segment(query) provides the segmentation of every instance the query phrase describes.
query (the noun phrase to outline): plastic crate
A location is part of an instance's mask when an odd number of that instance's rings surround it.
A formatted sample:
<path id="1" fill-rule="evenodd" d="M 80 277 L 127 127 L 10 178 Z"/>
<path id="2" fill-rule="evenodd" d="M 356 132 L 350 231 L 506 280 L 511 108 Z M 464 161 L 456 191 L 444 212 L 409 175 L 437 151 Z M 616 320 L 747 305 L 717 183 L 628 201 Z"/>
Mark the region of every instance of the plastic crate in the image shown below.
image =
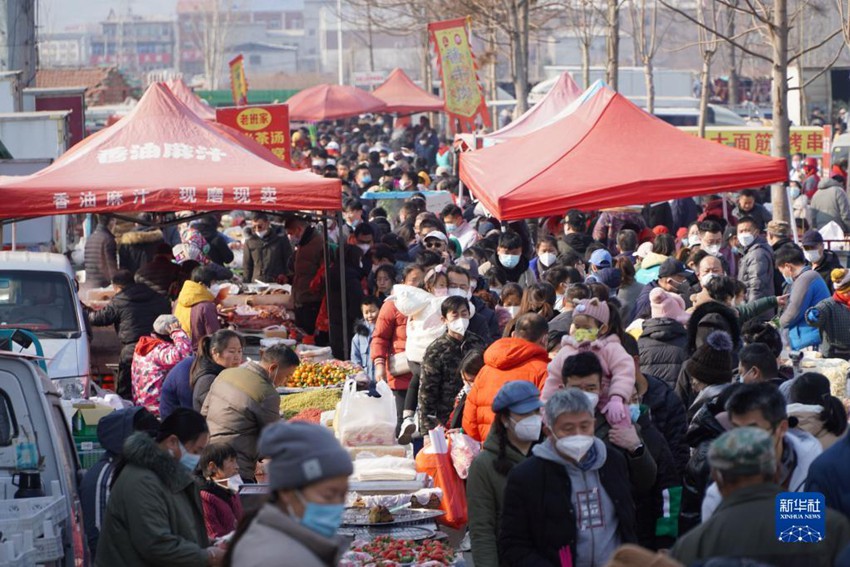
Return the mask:
<path id="1" fill-rule="evenodd" d="M 52 537 L 43 537 L 35 539 L 33 542 L 35 550 L 35 563 L 44 563 L 57 560 L 63 558 L 65 554 L 61 532 L 59 535 Z"/>
<path id="2" fill-rule="evenodd" d="M 82 469 L 87 470 L 93 467 L 106 453 L 105 449 L 95 448 L 97 449 L 85 450 L 78 450 L 78 455 Z"/>
<path id="3" fill-rule="evenodd" d="M 45 535 L 44 525 L 46 521 L 55 525 L 66 519 L 68 511 L 65 496 L 59 495 L 57 496 L 4 500 L 0 500 L 0 533 L 6 534 L 30 531 L 35 539 Z"/>
<path id="4" fill-rule="evenodd" d="M 37 551 L 33 545 L 31 532 L 26 534 L 14 534 L 5 541 L 0 544 L 0 567 L 33 567 L 36 563 Z"/>

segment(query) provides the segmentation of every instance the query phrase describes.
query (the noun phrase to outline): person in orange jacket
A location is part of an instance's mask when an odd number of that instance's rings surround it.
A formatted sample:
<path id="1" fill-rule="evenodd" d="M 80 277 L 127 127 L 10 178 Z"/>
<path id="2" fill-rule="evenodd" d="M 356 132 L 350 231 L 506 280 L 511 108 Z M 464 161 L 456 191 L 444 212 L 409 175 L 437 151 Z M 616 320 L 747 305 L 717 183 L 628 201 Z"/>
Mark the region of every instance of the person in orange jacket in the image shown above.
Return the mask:
<path id="1" fill-rule="evenodd" d="M 545 347 L 548 336 L 548 325 L 545 318 L 535 313 L 525 313 L 518 318 L 511 337 L 499 339 L 484 352 L 485 365 L 478 374 L 465 403 L 462 423 L 464 432 L 475 440 L 482 442 L 486 439 L 494 419 L 494 414 L 491 408 L 494 398 L 504 384 L 511 381 L 524 380 L 532 383 L 541 390 L 547 376 L 547 368 L 549 357 Z"/>

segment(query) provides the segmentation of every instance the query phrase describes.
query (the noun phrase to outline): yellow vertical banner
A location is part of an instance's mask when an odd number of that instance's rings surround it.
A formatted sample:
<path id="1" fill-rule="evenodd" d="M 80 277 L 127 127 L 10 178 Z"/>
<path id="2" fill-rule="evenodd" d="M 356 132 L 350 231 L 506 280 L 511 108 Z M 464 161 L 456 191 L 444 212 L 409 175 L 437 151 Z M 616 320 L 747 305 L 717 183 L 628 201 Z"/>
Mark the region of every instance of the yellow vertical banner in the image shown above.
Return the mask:
<path id="1" fill-rule="evenodd" d="M 235 105 L 240 106 L 247 105 L 248 86 L 245 74 L 244 65 L 244 57 L 240 54 L 229 62 L 232 97 Z"/>

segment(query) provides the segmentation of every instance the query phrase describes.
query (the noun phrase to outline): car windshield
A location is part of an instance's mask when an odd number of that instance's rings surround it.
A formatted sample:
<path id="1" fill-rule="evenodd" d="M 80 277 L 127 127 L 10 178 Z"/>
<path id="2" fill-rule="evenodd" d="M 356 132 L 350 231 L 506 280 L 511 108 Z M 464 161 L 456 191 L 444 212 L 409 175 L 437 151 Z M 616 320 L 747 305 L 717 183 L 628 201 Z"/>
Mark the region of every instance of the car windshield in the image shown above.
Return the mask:
<path id="1" fill-rule="evenodd" d="M 75 308 L 75 298 L 68 280 L 64 274 L 55 272 L 13 271 L 0 270 L 0 328 L 20 328 L 32 331 L 37 334 L 74 333 L 81 332 Z"/>

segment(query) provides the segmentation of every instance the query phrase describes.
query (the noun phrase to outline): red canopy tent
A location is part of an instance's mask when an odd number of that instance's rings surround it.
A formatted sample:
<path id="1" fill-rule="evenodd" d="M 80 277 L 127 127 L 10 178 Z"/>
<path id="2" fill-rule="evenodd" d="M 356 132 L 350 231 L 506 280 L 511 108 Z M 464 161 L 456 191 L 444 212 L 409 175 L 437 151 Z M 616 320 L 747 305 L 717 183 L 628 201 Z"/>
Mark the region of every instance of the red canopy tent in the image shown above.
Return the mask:
<path id="1" fill-rule="evenodd" d="M 562 214 L 569 209 L 587 210 L 644 203 L 758 186 L 786 180 L 787 166 L 784 159 L 764 156 L 729 147 L 688 134 L 643 111 L 625 98 L 605 87 L 599 90 L 568 116 L 529 135 L 460 156 L 460 178 L 489 211 L 502 221 Z"/>
<path id="2" fill-rule="evenodd" d="M 185 209 L 202 210 L 256 209 L 263 210 L 337 210 L 341 208 L 341 186 L 339 180 L 322 178 L 306 171 L 291 171 L 257 155 L 249 145 L 195 115 L 162 84 L 153 84 L 133 111 L 111 127 L 82 141 L 49 167 L 29 176 L 5 177 L 0 180 L 0 196 L 5 204 L 0 212 L 0 218 L 21 218 L 74 213 L 165 212 Z"/>
<path id="3" fill-rule="evenodd" d="M 559 117 L 559 113 L 582 95 L 582 91 L 575 82 L 569 72 L 564 72 L 558 79 L 544 98 L 515 120 L 503 128 L 485 136 L 485 140 L 500 142 L 526 135 L 550 124 Z"/>
<path id="4" fill-rule="evenodd" d="M 355 87 L 323 84 L 300 91 L 288 99 L 290 119 L 294 121 L 312 121 L 335 120 L 373 112 L 383 111 L 386 105 L 382 100 L 365 91 Z"/>
<path id="5" fill-rule="evenodd" d="M 200 98 L 191 90 L 181 78 L 177 78 L 166 82 L 167 87 L 169 88 L 174 96 L 196 114 L 203 119 L 213 121 L 216 119 L 216 114 L 214 109 L 202 102 Z"/>
<path id="6" fill-rule="evenodd" d="M 390 74 L 384 83 L 374 90 L 372 94 L 386 103 L 386 107 L 382 112 L 401 114 L 410 114 L 420 112 L 436 112 L 443 111 L 445 104 L 443 100 L 427 92 L 415 84 L 401 68 L 396 68 Z"/>

